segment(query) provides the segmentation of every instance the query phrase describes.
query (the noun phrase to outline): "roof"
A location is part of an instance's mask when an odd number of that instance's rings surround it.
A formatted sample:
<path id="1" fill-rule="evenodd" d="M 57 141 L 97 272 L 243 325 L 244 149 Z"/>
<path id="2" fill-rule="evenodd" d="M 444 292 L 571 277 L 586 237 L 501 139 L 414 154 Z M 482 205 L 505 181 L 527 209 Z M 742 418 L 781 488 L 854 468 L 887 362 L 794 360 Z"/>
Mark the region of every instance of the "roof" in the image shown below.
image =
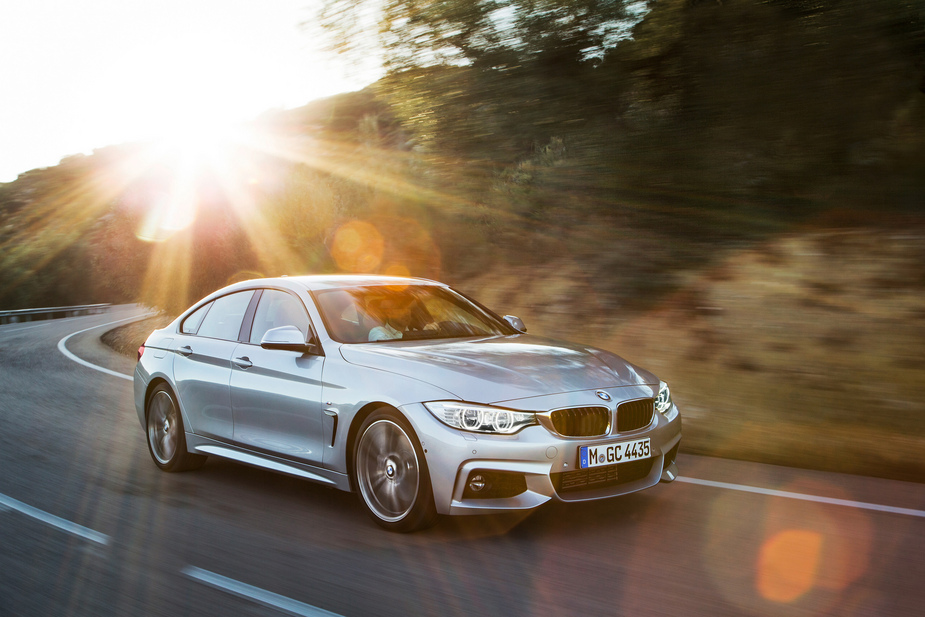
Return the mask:
<path id="1" fill-rule="evenodd" d="M 265 280 L 292 283 L 301 285 L 310 290 L 319 290 L 346 287 L 385 285 L 403 286 L 408 285 L 433 285 L 446 286 L 442 283 L 422 278 L 416 278 L 359 274 L 334 274 L 330 275 L 316 275 L 285 277 Z"/>

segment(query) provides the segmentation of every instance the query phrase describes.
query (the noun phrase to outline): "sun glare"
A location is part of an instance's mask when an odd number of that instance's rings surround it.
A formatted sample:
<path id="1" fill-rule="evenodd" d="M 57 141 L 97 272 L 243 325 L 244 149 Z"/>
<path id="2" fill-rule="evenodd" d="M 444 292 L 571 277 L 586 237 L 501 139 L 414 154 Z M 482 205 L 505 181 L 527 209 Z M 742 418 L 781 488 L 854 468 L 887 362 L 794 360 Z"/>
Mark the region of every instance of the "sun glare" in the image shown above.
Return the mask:
<path id="1" fill-rule="evenodd" d="M 162 148 L 166 151 L 175 153 L 189 162 L 208 162 L 217 158 L 229 147 L 242 140 L 242 129 L 237 125 L 230 123 L 211 122 L 203 120 L 196 121 L 180 120 L 173 123 L 159 140 Z"/>
<path id="2" fill-rule="evenodd" d="M 168 238 L 176 232 L 189 227 L 195 219 L 197 210 L 197 188 L 199 179 L 205 170 L 214 165 L 221 145 L 212 136 L 179 132 L 165 136 L 153 144 L 147 157 L 152 167 L 160 170 L 166 176 L 156 198 L 151 200 L 148 212 L 138 233 L 139 238 L 149 241 L 160 241 Z"/>
<path id="3" fill-rule="evenodd" d="M 197 218 L 201 186 L 208 180 L 224 180 L 235 177 L 235 172 L 232 168 L 234 151 L 252 141 L 253 135 L 239 123 L 224 123 L 199 119 L 182 118 L 172 122 L 169 129 L 151 144 L 146 159 L 149 165 L 166 172 L 166 181 L 158 198 L 151 202 L 149 211 L 137 236 L 148 241 L 161 241 L 190 226 Z"/>

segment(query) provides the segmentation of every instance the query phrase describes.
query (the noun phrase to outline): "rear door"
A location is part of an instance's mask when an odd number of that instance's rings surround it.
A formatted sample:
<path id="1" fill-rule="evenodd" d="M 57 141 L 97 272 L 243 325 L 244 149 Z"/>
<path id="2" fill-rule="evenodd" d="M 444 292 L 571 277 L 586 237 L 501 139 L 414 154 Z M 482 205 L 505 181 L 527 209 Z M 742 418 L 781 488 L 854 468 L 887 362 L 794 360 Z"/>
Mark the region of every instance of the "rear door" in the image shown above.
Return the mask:
<path id="1" fill-rule="evenodd" d="M 322 461 L 323 429 L 321 400 L 323 356 L 291 351 L 262 349 L 259 344 L 267 330 L 284 326 L 296 326 L 307 339 L 311 323 L 303 302 L 293 293 L 276 289 L 264 289 L 255 310 L 251 331 L 244 342 L 233 352 L 231 376 L 231 394 L 234 417 L 234 442 L 244 447 L 320 466 Z"/>
<path id="2" fill-rule="evenodd" d="M 222 296 L 205 305 L 190 315 L 181 325 L 181 333 L 175 342 L 174 378 L 177 386 L 179 400 L 189 422 L 185 430 L 204 436 L 230 442 L 233 438 L 233 417 L 229 387 L 231 376 L 231 361 L 233 353 L 238 344 L 242 323 L 255 292 L 250 290 Z"/>

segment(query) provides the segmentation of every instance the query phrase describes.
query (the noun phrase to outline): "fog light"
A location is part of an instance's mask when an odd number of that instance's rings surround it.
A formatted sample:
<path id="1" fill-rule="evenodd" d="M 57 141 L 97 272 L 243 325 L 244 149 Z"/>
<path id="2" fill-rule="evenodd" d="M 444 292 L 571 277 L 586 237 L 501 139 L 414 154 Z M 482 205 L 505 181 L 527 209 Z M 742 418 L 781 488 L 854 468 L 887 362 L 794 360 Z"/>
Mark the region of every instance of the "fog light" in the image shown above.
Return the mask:
<path id="1" fill-rule="evenodd" d="M 484 476 L 480 475 L 471 476 L 468 487 L 474 492 L 480 492 L 485 489 L 488 484 Z"/>
<path id="2" fill-rule="evenodd" d="M 527 488 L 524 474 L 515 472 L 476 469 L 470 472 L 463 493 L 463 499 L 507 499 L 525 492 Z"/>

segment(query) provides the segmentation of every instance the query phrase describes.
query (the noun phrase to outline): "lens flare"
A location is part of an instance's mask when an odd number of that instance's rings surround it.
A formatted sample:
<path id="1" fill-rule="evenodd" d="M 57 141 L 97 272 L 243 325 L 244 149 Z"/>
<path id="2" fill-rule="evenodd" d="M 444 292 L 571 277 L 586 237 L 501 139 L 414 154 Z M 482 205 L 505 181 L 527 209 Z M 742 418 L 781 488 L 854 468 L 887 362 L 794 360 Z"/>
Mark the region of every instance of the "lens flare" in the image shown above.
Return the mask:
<path id="1" fill-rule="evenodd" d="M 364 221 L 351 221 L 341 226 L 335 233 L 331 254 L 340 269 L 347 272 L 368 273 L 376 271 L 381 263 L 385 245 L 383 237 L 373 225 Z"/>
<path id="2" fill-rule="evenodd" d="M 711 504 L 701 559 L 712 581 L 725 600 L 745 613 L 767 615 L 790 615 L 797 609 L 817 614 L 826 613 L 848 601 L 847 591 L 868 570 L 870 549 L 873 533 L 868 515 L 861 510 L 781 498 L 760 499 L 731 491 L 717 495 Z M 837 486 L 808 479 L 799 479 L 774 487 L 790 492 L 846 499 L 853 498 Z"/>
<path id="3" fill-rule="evenodd" d="M 398 277 L 407 277 L 411 276 L 411 272 L 404 264 L 398 263 L 390 263 L 383 271 L 383 275 Z M 406 286 L 397 286 L 400 288 L 404 288 Z"/>
<path id="4" fill-rule="evenodd" d="M 817 571 L 820 561 L 823 544 L 823 536 L 819 533 L 806 530 L 785 530 L 769 538 L 761 548 L 757 569 L 757 587 L 760 594 L 766 599 L 783 603 L 790 603 L 804 595 L 817 584 Z"/>

